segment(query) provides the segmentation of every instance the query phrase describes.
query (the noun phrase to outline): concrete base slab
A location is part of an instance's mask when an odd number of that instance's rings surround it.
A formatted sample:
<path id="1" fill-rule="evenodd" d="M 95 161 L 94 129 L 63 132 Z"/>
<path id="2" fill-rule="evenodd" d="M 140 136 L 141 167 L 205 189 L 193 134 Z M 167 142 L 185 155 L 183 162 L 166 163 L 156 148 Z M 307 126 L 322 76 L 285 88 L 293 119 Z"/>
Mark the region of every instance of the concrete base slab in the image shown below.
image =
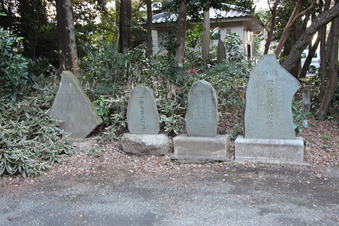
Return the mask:
<path id="1" fill-rule="evenodd" d="M 230 137 L 227 135 L 219 135 L 215 137 L 189 137 L 186 135 L 180 135 L 173 138 L 174 146 L 174 153 L 171 157 L 172 160 L 181 162 L 186 163 L 200 163 L 218 161 L 227 161 L 226 153 L 229 148 L 230 141 Z"/>
<path id="2" fill-rule="evenodd" d="M 123 151 L 130 154 L 151 155 L 163 155 L 170 151 L 170 139 L 164 134 L 135 134 L 125 133 L 122 137 L 121 142 Z"/>
<path id="3" fill-rule="evenodd" d="M 249 162 L 259 162 L 268 163 L 285 164 L 289 164 L 308 165 L 303 162 L 304 154 L 304 143 L 303 138 L 299 137 L 295 139 L 263 139 L 245 138 L 239 135 L 235 142 L 235 161 L 240 163 Z"/>

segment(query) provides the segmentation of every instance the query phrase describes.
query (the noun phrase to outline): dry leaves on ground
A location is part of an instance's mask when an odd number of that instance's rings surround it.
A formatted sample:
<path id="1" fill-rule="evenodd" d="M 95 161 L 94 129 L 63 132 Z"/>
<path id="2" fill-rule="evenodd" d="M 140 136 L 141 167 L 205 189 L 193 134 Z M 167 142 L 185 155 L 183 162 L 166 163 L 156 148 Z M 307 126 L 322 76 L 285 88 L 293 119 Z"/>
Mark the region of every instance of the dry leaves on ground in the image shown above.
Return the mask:
<path id="1" fill-rule="evenodd" d="M 42 181 L 50 179 L 65 177 L 69 178 L 81 176 L 89 176 L 107 173 L 116 175 L 129 173 L 132 175 L 155 176 L 178 177 L 182 175 L 197 174 L 202 174 L 219 169 L 228 169 L 232 166 L 232 162 L 234 150 L 234 140 L 231 141 L 230 162 L 224 163 L 220 162 L 205 164 L 180 164 L 170 160 L 171 153 L 161 156 L 146 156 L 128 155 L 123 152 L 119 141 L 112 143 L 101 145 L 99 151 L 88 153 L 77 151 L 71 156 L 42 175 L 37 177 L 23 178 L 19 176 L 5 176 L 1 178 L 0 183 L 1 189 L 9 191 L 11 186 L 19 186 L 25 189 L 25 185 L 29 185 L 36 184 Z M 309 128 L 303 130 L 300 136 L 303 137 L 306 143 L 305 150 L 305 162 L 309 163 L 312 167 L 337 167 L 339 163 L 339 122 L 327 120 L 321 122 L 310 118 L 309 123 Z M 225 128 L 221 128 L 224 132 L 233 126 L 228 123 Z"/>

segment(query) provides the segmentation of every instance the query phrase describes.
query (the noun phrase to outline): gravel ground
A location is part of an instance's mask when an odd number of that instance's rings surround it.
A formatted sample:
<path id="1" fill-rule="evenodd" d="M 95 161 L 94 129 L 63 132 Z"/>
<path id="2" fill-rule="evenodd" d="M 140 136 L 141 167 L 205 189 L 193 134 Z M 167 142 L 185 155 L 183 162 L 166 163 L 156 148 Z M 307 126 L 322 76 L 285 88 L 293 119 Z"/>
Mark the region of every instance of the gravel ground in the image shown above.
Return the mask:
<path id="1" fill-rule="evenodd" d="M 301 135 L 306 140 L 305 159 L 309 166 L 274 165 L 266 164 L 237 164 L 233 162 L 234 140 L 229 155 L 231 161 L 202 164 L 179 164 L 170 160 L 170 154 L 163 156 L 130 156 L 122 152 L 119 141 L 99 146 L 97 151 L 77 151 L 70 157 L 47 172 L 37 177 L 4 176 L 0 180 L 0 225 L 260 225 L 339 225 L 339 169 L 338 165 L 339 153 L 339 144 L 338 123 L 329 121 L 310 121 L 310 128 L 304 130 Z"/>
<path id="2" fill-rule="evenodd" d="M 335 168 L 330 168 L 322 170 L 310 167 L 265 165 L 239 165 L 232 163 L 217 163 L 200 165 L 174 165 L 171 173 L 167 174 L 160 170 L 157 174 L 132 167 L 129 171 L 112 167 L 95 167 L 90 164 L 91 169 L 80 174 L 69 173 L 52 177 L 47 174 L 32 180 L 23 190 L 21 186 L 8 185 L 9 192 L 3 193 L 0 197 L 1 204 L 0 211 L 0 225 L 260 225 L 339 225 L 339 170 Z"/>

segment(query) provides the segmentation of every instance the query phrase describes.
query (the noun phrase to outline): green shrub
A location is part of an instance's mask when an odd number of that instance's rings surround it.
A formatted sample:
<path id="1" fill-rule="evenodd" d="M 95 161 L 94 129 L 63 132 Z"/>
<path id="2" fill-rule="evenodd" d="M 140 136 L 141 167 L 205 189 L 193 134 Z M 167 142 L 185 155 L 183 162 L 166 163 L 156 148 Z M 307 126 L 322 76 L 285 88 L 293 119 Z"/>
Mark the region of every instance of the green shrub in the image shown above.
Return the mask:
<path id="1" fill-rule="evenodd" d="M 26 58 L 24 58 L 20 52 L 20 42 L 23 38 L 19 38 L 0 27 L 0 82 L 0 93 L 6 98 L 15 101 L 18 95 L 22 94 L 22 91 L 25 87 L 29 81 L 28 62 Z"/>
<path id="2" fill-rule="evenodd" d="M 303 127 L 306 128 L 308 127 L 307 115 L 309 115 L 312 113 L 308 112 L 302 112 L 301 108 L 302 104 L 300 101 L 292 101 L 292 112 L 294 127 L 295 131 L 297 135 L 301 133 Z"/>
<path id="3" fill-rule="evenodd" d="M 224 111 L 233 112 L 243 112 L 245 104 L 245 91 L 249 76 L 249 74 L 244 68 L 243 63 L 237 62 L 230 62 L 226 64 L 220 64 L 213 67 L 208 72 L 206 78 L 216 90 L 219 101 L 219 109 Z"/>
<path id="4" fill-rule="evenodd" d="M 63 155 L 71 155 L 73 147 L 65 136 L 62 136 L 63 132 L 56 125 L 56 123 L 49 118 L 46 113 L 50 107 L 56 91 L 56 87 L 52 82 L 44 84 L 37 84 L 32 87 L 30 96 L 26 96 L 24 101 L 16 102 L 9 102 L 2 98 L 0 100 L 0 175 L 7 174 L 13 174 L 20 173 L 24 178 L 28 175 L 37 175 L 48 169 L 56 162 L 61 162 Z"/>
<path id="5" fill-rule="evenodd" d="M 115 47 L 115 46 L 108 43 L 99 43 L 98 46 L 92 46 L 87 44 L 84 49 L 87 56 L 82 58 L 80 62 L 81 76 L 80 78 L 85 85 L 85 89 L 94 94 L 96 98 L 101 95 L 113 94 L 120 95 L 125 92 L 126 85 L 130 84 L 130 86 L 141 81 L 140 74 L 141 68 L 145 68 L 142 63 L 144 59 L 144 51 L 143 46 L 137 47 L 123 54 L 119 53 Z"/>
<path id="6" fill-rule="evenodd" d="M 238 34 L 234 33 L 227 33 L 224 40 L 226 52 L 226 57 L 227 61 L 232 62 L 242 62 L 244 59 L 244 53 L 240 50 L 240 46 L 243 44 Z"/>
<path id="7" fill-rule="evenodd" d="M 244 60 L 244 55 L 240 53 L 238 48 L 232 48 L 232 54 L 224 64 L 218 65 L 210 65 L 203 61 L 200 54 L 193 49 L 189 49 L 185 52 L 186 62 L 182 68 L 178 66 L 171 54 L 165 55 L 158 55 L 154 54 L 150 59 L 145 59 L 144 54 L 145 50 L 145 46 L 140 46 L 123 54 L 117 53 L 113 45 L 99 43 L 96 47 L 87 46 L 87 55 L 81 62 L 83 71 L 81 79 L 90 94 L 94 95 L 99 112 L 105 121 L 103 136 L 103 141 L 109 141 L 118 136 L 121 131 L 126 130 L 126 117 L 125 112 L 120 109 L 126 107 L 130 89 L 139 84 L 146 85 L 153 90 L 158 108 L 161 126 L 161 130 L 173 136 L 184 131 L 184 119 L 186 112 L 187 100 L 187 96 L 192 84 L 196 81 L 203 79 L 211 83 L 217 92 L 220 112 L 232 113 L 237 120 L 233 131 L 241 132 L 242 122 L 241 118 L 244 110 L 245 94 L 245 90 L 251 64 Z M 228 41 L 230 45 L 237 43 L 237 37 L 231 36 Z M 237 61 L 233 60 L 237 57 Z"/>
<path id="8" fill-rule="evenodd" d="M 104 128 L 105 130 L 100 137 L 100 143 L 112 142 L 118 138 L 119 133 L 126 131 L 126 120 L 127 122 L 125 111 L 125 106 L 127 106 L 128 95 L 127 94 L 119 98 L 115 98 L 111 96 L 107 96 L 101 95 L 98 100 L 93 101 L 98 112 L 98 115 L 102 117 L 103 121 L 101 128 Z"/>

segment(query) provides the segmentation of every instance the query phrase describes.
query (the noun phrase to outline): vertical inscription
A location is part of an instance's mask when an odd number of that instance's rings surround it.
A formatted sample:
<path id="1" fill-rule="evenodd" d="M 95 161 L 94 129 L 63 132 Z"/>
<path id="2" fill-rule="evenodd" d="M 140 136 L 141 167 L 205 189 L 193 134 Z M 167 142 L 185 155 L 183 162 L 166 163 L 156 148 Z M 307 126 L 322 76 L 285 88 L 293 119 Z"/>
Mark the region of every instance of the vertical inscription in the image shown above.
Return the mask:
<path id="1" fill-rule="evenodd" d="M 279 125 L 282 126 L 283 122 L 283 114 L 282 116 L 283 108 L 282 104 L 283 102 L 283 93 L 282 89 L 281 82 L 278 82 L 276 83 L 277 87 L 277 91 L 276 89 L 277 95 L 276 93 L 277 99 L 276 97 L 277 105 L 277 120 Z M 273 74 L 275 81 L 277 81 L 279 77 L 279 73 L 275 70 L 273 70 Z"/>
<path id="2" fill-rule="evenodd" d="M 127 114 L 128 128 L 131 134 L 158 134 L 160 128 L 159 127 L 158 114 L 156 105 L 152 90 L 145 86 L 141 85 L 137 85 L 137 86 L 130 90 L 130 97 L 128 103 Z"/>
<path id="3" fill-rule="evenodd" d="M 206 127 L 205 122 L 205 100 L 204 98 L 206 94 L 207 88 L 202 85 L 199 84 L 197 88 L 198 98 L 198 102 L 196 107 L 194 110 L 193 118 L 198 121 L 199 125 L 200 128 L 204 128 Z"/>
<path id="4" fill-rule="evenodd" d="M 194 83 L 191 88 L 188 97 L 188 111 L 185 118 L 187 135 L 190 136 L 208 137 L 212 137 L 216 136 L 216 131 L 218 119 L 217 110 L 217 100 L 215 91 L 213 87 L 206 81 L 201 80 Z"/>
<path id="5" fill-rule="evenodd" d="M 266 91 L 265 89 L 266 95 L 266 104 L 265 102 L 266 110 L 266 125 L 271 129 L 274 125 L 274 121 L 278 119 L 279 123 L 282 122 L 282 90 L 281 85 L 275 81 L 279 80 L 278 79 L 279 75 L 277 71 L 273 70 L 272 74 L 270 74 L 266 71 L 262 71 L 262 75 L 263 74 L 269 79 L 267 80 L 266 81 Z M 276 94 L 274 93 L 277 92 L 278 98 L 279 99 L 275 99 Z M 278 84 L 278 90 L 273 89 Z M 274 109 L 275 104 L 277 104 L 277 109 Z M 278 114 L 273 113 L 277 110 Z"/>
<path id="6" fill-rule="evenodd" d="M 278 113 L 278 121 L 281 126 L 283 123 L 283 97 L 282 88 L 281 84 L 278 84 L 278 100 L 277 98 L 278 104 L 278 109 L 277 107 Z"/>
<path id="7" fill-rule="evenodd" d="M 274 104 L 273 91 L 273 87 L 274 83 L 273 80 L 269 80 L 265 82 L 267 83 L 267 84 L 266 95 L 267 95 L 266 102 L 266 123 L 269 128 L 273 127 L 273 108 Z"/>
<path id="8" fill-rule="evenodd" d="M 265 112 L 266 111 L 265 107 L 266 109 L 266 98 L 267 94 L 266 93 L 266 89 L 258 89 L 258 93 L 256 97 L 257 99 L 256 101 L 257 105 L 261 112 Z M 268 72 L 266 71 L 261 71 L 260 75 L 264 78 L 261 79 L 265 79 L 265 77 L 268 77 Z"/>
<path id="9" fill-rule="evenodd" d="M 139 97 L 140 109 L 140 113 L 141 125 L 141 129 L 146 129 L 145 115 L 145 111 L 144 104 L 145 103 L 144 98 L 145 97 L 141 96 Z"/>
<path id="10" fill-rule="evenodd" d="M 206 104 L 206 99 L 209 95 L 207 94 L 208 90 L 205 86 L 206 85 L 199 84 L 196 89 L 197 99 L 197 103 L 194 107 L 193 112 L 192 110 L 191 120 L 198 122 L 199 128 L 205 129 L 207 125 L 205 124 L 209 122 L 213 119 L 213 104 L 210 102 L 208 100 Z"/>

